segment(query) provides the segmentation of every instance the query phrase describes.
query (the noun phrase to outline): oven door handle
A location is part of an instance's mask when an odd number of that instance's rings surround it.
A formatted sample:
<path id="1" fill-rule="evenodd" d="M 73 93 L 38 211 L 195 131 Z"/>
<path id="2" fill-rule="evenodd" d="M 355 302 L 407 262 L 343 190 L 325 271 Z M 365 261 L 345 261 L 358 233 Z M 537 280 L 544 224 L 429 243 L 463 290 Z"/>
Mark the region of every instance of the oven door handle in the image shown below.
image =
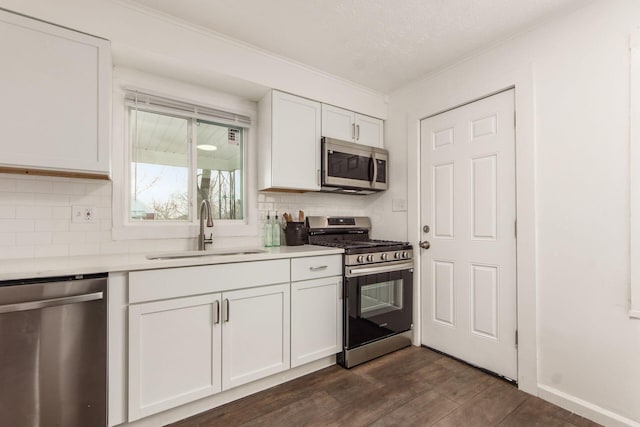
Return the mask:
<path id="1" fill-rule="evenodd" d="M 404 270 L 413 268 L 413 261 L 399 263 L 389 264 L 371 267 L 346 267 L 346 277 L 353 277 L 365 275 L 370 274 L 374 274 L 387 272 Z"/>

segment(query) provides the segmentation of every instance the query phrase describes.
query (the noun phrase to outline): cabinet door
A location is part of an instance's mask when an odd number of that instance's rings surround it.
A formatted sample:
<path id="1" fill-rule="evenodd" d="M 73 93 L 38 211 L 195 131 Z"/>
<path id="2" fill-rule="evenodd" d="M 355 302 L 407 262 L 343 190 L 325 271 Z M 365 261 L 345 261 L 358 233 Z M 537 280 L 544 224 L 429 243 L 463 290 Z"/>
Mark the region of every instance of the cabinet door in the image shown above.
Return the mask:
<path id="1" fill-rule="evenodd" d="M 291 366 L 294 367 L 340 352 L 342 347 L 342 276 L 331 277 L 291 283 L 291 308 Z"/>
<path id="2" fill-rule="evenodd" d="M 298 190 L 315 191 L 320 190 L 320 150 L 321 128 L 321 104 L 317 102 L 280 92 L 274 91 L 272 102 L 272 144 L 271 163 L 272 187 Z"/>
<path id="3" fill-rule="evenodd" d="M 201 296 L 180 298 L 134 305 L 129 307 L 129 422 L 221 391 L 221 338 L 220 315 L 220 293 Z"/>
<path id="4" fill-rule="evenodd" d="M 288 369 L 290 365 L 290 302 L 289 283 L 228 292 L 223 293 L 223 319 L 222 388 L 226 390 Z"/>
<path id="5" fill-rule="evenodd" d="M 383 120 L 363 115 L 356 114 L 355 122 L 356 124 L 356 142 L 365 145 L 376 147 L 383 148 Z"/>
<path id="6" fill-rule="evenodd" d="M 69 170 L 107 175 L 109 171 L 109 117 L 111 73 L 110 42 L 0 10 L 0 57 L 7 59 L 0 69 L 0 114 L 2 121 L 2 137 L 0 141 L 0 166 L 41 169 Z"/>
<path id="7" fill-rule="evenodd" d="M 325 104 L 322 104 L 322 136 L 352 142 L 355 140 L 355 114 L 351 111 Z"/>

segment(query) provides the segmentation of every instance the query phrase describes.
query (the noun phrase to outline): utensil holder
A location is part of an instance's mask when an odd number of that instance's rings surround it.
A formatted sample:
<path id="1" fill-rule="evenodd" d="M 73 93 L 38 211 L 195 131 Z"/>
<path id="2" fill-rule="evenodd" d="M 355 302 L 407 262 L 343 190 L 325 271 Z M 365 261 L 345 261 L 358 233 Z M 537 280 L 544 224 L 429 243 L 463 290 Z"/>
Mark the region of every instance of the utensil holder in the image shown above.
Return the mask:
<path id="1" fill-rule="evenodd" d="M 294 246 L 303 245 L 308 243 L 308 228 L 306 227 L 304 222 L 287 222 L 285 230 L 285 240 L 287 246 Z"/>

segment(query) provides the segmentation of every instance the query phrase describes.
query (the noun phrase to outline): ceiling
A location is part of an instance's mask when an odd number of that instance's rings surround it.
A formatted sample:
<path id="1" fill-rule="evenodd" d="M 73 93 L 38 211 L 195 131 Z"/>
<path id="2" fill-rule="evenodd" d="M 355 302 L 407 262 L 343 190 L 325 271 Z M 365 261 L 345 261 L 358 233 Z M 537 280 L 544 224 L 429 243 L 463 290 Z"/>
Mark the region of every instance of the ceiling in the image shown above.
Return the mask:
<path id="1" fill-rule="evenodd" d="M 132 0 L 132 2 L 159 11 L 295 61 L 383 93 L 389 93 L 411 81 L 509 37 L 527 30 L 552 17 L 567 13 L 586 4 L 591 0 L 180 0 Z"/>

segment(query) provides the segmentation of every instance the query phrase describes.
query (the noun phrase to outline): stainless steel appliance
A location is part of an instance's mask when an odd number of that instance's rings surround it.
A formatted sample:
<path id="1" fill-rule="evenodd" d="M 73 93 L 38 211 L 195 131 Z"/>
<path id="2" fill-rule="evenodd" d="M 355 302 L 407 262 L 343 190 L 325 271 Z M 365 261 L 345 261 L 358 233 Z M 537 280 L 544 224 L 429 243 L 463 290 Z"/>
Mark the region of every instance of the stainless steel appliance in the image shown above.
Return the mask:
<path id="1" fill-rule="evenodd" d="M 411 345 L 412 330 L 413 280 L 413 255 L 412 246 L 406 242 L 375 240 L 369 238 L 371 223 L 368 217 L 320 217 L 312 216 L 307 218 L 310 244 L 343 248 L 345 252 L 344 257 L 343 316 L 343 351 L 338 354 L 338 363 L 348 368 L 404 347 Z"/>
<path id="2" fill-rule="evenodd" d="M 332 192 L 356 194 L 370 194 L 388 189 L 388 151 L 383 149 L 324 137 L 322 141 L 322 157 L 321 190 L 325 192 Z"/>
<path id="3" fill-rule="evenodd" d="M 0 424 L 14 427 L 59 426 L 71 427 L 106 426 L 107 422 L 107 279 L 106 274 L 9 281 L 0 282 L 0 391 Z"/>

